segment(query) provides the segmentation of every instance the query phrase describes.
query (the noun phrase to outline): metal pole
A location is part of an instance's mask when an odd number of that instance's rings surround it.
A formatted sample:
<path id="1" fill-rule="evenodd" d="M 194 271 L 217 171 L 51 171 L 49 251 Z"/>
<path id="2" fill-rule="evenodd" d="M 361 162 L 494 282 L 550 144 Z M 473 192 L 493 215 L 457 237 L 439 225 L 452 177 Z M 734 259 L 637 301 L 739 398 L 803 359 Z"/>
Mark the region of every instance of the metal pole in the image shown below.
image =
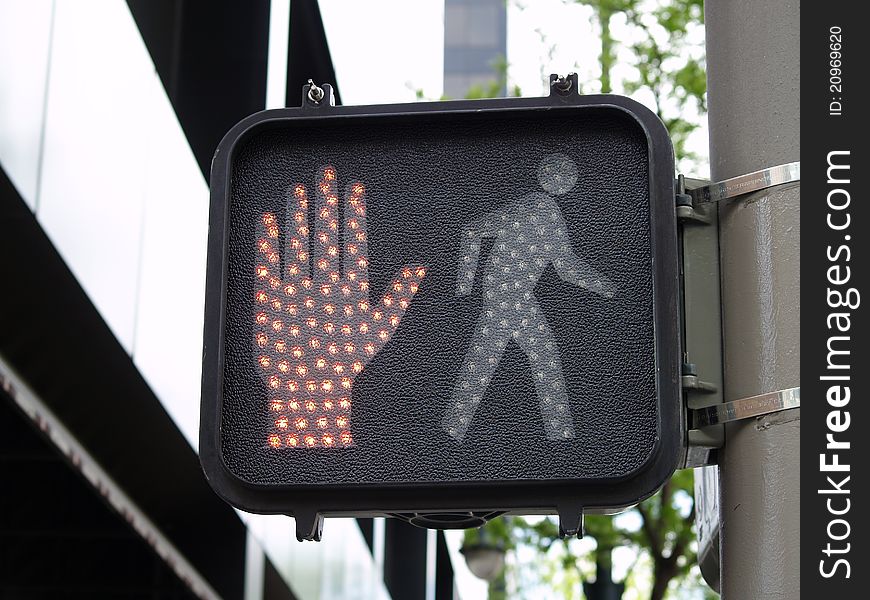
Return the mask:
<path id="1" fill-rule="evenodd" d="M 799 0 L 709 0 L 706 7 L 709 120 L 712 180 L 716 181 L 799 159 Z M 785 186 L 749 196 L 720 206 L 720 240 L 726 401 L 800 385 L 799 380 L 799 233 L 800 229 L 799 186 Z M 791 600 L 800 596 L 799 549 L 800 534 L 799 471 L 800 410 L 796 409 L 757 419 L 727 424 L 725 448 L 720 455 L 721 589 L 724 600 L 757 598 Z"/>

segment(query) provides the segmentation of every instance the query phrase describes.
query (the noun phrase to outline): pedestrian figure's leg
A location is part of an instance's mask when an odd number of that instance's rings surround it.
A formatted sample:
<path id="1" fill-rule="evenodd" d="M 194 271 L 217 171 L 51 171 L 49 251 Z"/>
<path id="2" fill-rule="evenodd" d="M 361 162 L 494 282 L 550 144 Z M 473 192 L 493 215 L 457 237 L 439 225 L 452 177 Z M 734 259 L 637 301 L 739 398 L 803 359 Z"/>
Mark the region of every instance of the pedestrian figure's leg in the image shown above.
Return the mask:
<path id="1" fill-rule="evenodd" d="M 538 398 L 546 437 L 550 440 L 575 438 L 575 434 L 558 349 L 552 332 L 535 301 L 523 321 L 525 325 L 514 338 L 526 354 L 532 367 L 532 373 Z"/>
<path id="2" fill-rule="evenodd" d="M 475 334 L 458 376 L 449 407 L 441 424 L 449 435 L 458 441 L 462 441 L 477 409 L 485 394 L 507 344 L 508 338 L 503 330 L 493 327 L 485 309 L 476 326 Z"/>

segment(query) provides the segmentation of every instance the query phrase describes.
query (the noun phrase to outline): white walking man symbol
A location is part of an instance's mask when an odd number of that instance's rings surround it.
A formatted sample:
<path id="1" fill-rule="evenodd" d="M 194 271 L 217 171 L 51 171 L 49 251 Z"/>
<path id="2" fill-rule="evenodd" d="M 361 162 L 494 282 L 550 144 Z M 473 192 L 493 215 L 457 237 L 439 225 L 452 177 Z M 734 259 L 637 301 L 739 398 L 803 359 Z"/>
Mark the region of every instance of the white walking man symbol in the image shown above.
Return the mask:
<path id="1" fill-rule="evenodd" d="M 571 159 L 561 154 L 553 154 L 543 160 L 538 169 L 538 181 L 546 193 L 535 192 L 487 216 L 463 230 L 458 275 L 457 296 L 469 295 L 473 288 L 483 238 L 496 238 L 482 274 L 483 308 L 475 327 L 474 336 L 461 368 L 449 407 L 443 420 L 443 427 L 451 437 L 461 443 L 508 344 L 511 340 L 522 350 L 530 362 L 546 438 L 553 440 L 575 438 L 558 348 L 553 333 L 535 298 L 534 287 L 550 263 L 563 281 L 610 298 L 616 289 L 609 280 L 574 254 L 562 214 L 553 196 L 566 194 L 574 188 L 577 180 L 577 167 Z"/>

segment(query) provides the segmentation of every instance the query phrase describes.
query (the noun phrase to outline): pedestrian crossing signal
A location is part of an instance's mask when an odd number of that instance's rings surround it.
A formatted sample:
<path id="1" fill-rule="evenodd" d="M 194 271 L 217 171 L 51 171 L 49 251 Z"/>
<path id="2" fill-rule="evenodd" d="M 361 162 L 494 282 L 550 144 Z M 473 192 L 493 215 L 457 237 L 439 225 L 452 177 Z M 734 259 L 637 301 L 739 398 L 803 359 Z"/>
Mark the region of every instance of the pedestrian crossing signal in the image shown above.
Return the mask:
<path id="1" fill-rule="evenodd" d="M 323 516 L 397 516 L 426 527 L 471 527 L 501 513 L 559 513 L 564 532 L 576 532 L 583 512 L 622 509 L 653 493 L 670 476 L 685 450 L 679 387 L 678 293 L 672 150 L 662 123 L 645 108 L 623 97 L 565 95 L 557 90 L 547 98 L 337 108 L 325 102 L 256 114 L 235 126 L 223 140 L 213 162 L 202 393 L 201 460 L 213 489 L 235 506 L 253 512 L 290 514 L 296 517 L 299 539 L 318 539 Z"/>

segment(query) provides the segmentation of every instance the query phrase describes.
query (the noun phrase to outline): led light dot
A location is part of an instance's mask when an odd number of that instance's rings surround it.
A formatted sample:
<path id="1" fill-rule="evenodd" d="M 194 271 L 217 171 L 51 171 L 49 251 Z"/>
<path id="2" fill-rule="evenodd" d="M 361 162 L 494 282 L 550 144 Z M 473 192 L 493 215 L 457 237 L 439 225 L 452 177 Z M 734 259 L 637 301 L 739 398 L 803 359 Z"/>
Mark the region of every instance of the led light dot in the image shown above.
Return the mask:
<path id="1" fill-rule="evenodd" d="M 333 391 L 334 387 L 334 385 L 333 381 L 329 380 L 324 380 L 321 384 L 321 388 L 323 391 L 328 393 Z"/>
<path id="2" fill-rule="evenodd" d="M 350 433 L 346 431 L 340 434 L 340 440 L 343 445 L 347 446 L 352 444 L 352 437 Z"/>
<path id="3" fill-rule="evenodd" d="M 316 439 L 315 437 L 311 435 L 307 435 L 304 439 L 305 443 L 308 447 L 314 447 L 316 444 Z"/>
<path id="4" fill-rule="evenodd" d="M 295 427 L 299 430 L 303 430 L 307 428 L 308 426 L 308 421 L 304 418 L 298 418 L 294 423 Z"/>
<path id="5" fill-rule="evenodd" d="M 289 327 L 289 332 L 291 336 L 296 337 L 300 334 L 300 329 L 298 325 L 293 325 Z"/>
<path id="6" fill-rule="evenodd" d="M 295 436 L 288 436 L 287 439 L 287 445 L 291 447 L 297 447 L 299 442 L 298 443 L 298 438 Z"/>
<path id="7" fill-rule="evenodd" d="M 280 429 L 285 429 L 289 427 L 289 419 L 286 417 L 281 417 L 275 421 L 275 426 Z"/>
<path id="8" fill-rule="evenodd" d="M 256 267 L 256 274 L 258 278 L 264 278 L 268 277 L 268 269 L 264 266 L 261 265 Z"/>
<path id="9" fill-rule="evenodd" d="M 273 411 L 278 412 L 282 410 L 283 406 L 281 402 L 277 401 L 273 401 L 270 405 L 270 409 Z"/>
<path id="10" fill-rule="evenodd" d="M 278 448 L 281 446 L 281 442 L 280 437 L 276 435 L 273 435 L 268 438 L 268 442 L 270 446 L 274 448 Z"/>
<path id="11" fill-rule="evenodd" d="M 256 343 L 261 347 L 265 347 L 268 343 L 268 337 L 263 333 L 258 333 L 256 336 Z"/>
<path id="12" fill-rule="evenodd" d="M 343 416 L 339 416 L 336 420 L 336 426 L 343 429 L 347 427 L 348 425 L 348 421 L 347 417 Z"/>
<path id="13" fill-rule="evenodd" d="M 339 407 L 344 410 L 349 410 L 351 406 L 351 402 L 349 398 L 343 398 L 339 399 Z"/>
<path id="14" fill-rule="evenodd" d="M 334 408 L 334 404 L 332 400 L 328 399 L 324 401 L 323 406 L 324 410 L 329 411 L 330 411 Z"/>
<path id="15" fill-rule="evenodd" d="M 295 399 L 291 399 L 288 404 L 289 408 L 293 411 L 298 411 L 300 407 L 299 401 Z"/>
<path id="16" fill-rule="evenodd" d="M 316 338 L 312 338 L 309 342 L 309 346 L 313 349 L 319 349 L 321 345 L 320 341 Z"/>
<path id="17" fill-rule="evenodd" d="M 268 294 L 264 291 L 258 291 L 255 295 L 255 300 L 260 303 L 264 304 L 268 302 Z"/>
<path id="18" fill-rule="evenodd" d="M 296 373 L 300 376 L 305 376 L 308 372 L 308 368 L 304 365 L 299 364 L 296 368 Z"/>
<path id="19" fill-rule="evenodd" d="M 335 363 L 333 366 L 333 370 L 339 375 L 343 373 L 345 369 L 344 365 L 340 363 Z"/>
<path id="20" fill-rule="evenodd" d="M 274 320 L 272 324 L 272 328 L 277 332 L 281 330 L 283 327 L 283 322 L 280 320 Z"/>
<path id="21" fill-rule="evenodd" d="M 290 369 L 290 365 L 288 361 L 284 360 L 283 360 L 279 362 L 277 366 L 280 372 L 285 373 L 289 372 Z"/>
<path id="22" fill-rule="evenodd" d="M 297 381 L 293 380 L 289 380 L 286 385 L 287 385 L 288 390 L 292 392 L 297 392 L 299 389 L 299 385 Z"/>
<path id="23" fill-rule="evenodd" d="M 363 369 L 363 364 L 359 361 L 354 361 L 352 365 L 352 370 L 356 373 L 360 373 Z"/>
<path id="24" fill-rule="evenodd" d="M 327 434 L 322 437 L 322 443 L 327 447 L 331 447 L 334 445 L 335 441 L 334 437 L 329 434 Z"/>
<path id="25" fill-rule="evenodd" d="M 310 392 L 315 392 L 317 389 L 317 385 L 316 381 L 310 380 L 309 380 L 305 382 L 305 384 L 306 390 Z"/>
<path id="26" fill-rule="evenodd" d="M 327 367 L 327 363 L 326 359 L 322 357 L 318 357 L 315 362 L 315 367 L 319 369 L 323 369 Z"/>
<path id="27" fill-rule="evenodd" d="M 334 355 L 338 354 L 340 350 L 339 349 L 338 345 L 334 343 L 330 343 L 327 347 L 327 350 L 330 354 Z"/>
<path id="28" fill-rule="evenodd" d="M 328 425 L 328 419 L 325 417 L 321 417 L 317 419 L 316 423 L 319 428 L 324 429 L 329 426 Z"/>
<path id="29" fill-rule="evenodd" d="M 349 354 L 350 354 L 354 353 L 355 349 L 355 347 L 353 343 L 349 342 L 344 345 L 344 351 Z"/>

